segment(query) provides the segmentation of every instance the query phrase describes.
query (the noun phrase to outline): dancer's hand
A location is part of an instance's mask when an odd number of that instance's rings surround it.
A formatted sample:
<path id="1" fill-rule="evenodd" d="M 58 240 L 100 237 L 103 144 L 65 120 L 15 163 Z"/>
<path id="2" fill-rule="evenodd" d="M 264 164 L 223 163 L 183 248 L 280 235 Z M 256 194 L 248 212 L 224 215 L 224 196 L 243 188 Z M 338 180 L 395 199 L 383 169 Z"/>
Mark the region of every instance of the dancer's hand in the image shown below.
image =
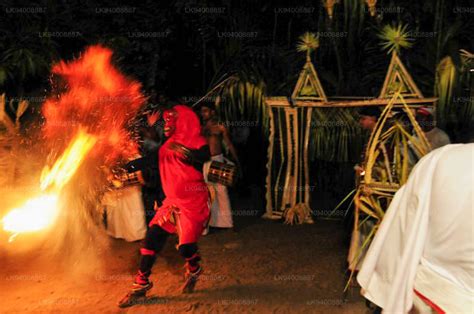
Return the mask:
<path id="1" fill-rule="evenodd" d="M 183 145 L 175 142 L 172 142 L 169 147 L 169 148 L 177 153 L 179 157 L 180 158 L 186 161 L 188 161 L 191 157 L 191 153 L 190 149 L 189 149 Z"/>

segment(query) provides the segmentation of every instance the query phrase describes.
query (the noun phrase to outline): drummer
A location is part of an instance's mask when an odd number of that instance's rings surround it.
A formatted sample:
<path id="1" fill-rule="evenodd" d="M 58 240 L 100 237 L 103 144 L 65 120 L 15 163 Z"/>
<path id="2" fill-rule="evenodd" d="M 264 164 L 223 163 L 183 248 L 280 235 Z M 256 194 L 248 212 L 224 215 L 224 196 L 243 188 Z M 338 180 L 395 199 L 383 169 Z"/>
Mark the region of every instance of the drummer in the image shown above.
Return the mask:
<path id="1" fill-rule="evenodd" d="M 207 176 L 211 162 L 215 161 L 232 163 L 223 156 L 223 145 L 226 146 L 233 160 L 238 164 L 239 163 L 236 150 L 230 139 L 229 133 L 224 124 L 218 121 L 215 108 L 211 103 L 205 103 L 199 108 L 203 123 L 202 132 L 207 139 L 211 155 L 211 161 L 205 164 L 204 165 L 204 176 L 209 188 L 215 189 L 215 196 L 211 208 L 211 214 L 209 226 L 220 228 L 232 228 L 233 224 L 231 208 L 228 192 L 226 186 L 220 184 L 207 181 Z M 203 234 L 207 234 L 208 230 L 207 228 Z"/>

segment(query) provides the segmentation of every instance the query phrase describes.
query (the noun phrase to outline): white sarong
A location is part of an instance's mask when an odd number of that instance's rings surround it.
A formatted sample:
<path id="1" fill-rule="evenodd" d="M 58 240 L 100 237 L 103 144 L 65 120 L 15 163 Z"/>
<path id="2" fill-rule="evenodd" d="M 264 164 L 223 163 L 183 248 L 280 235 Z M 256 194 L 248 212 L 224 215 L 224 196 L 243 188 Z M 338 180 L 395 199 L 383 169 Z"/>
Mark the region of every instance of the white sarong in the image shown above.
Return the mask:
<path id="1" fill-rule="evenodd" d="M 396 194 L 369 249 L 357 278 L 362 288 L 362 295 L 384 309 L 384 313 L 407 313 L 412 307 L 414 299 L 414 289 L 447 313 L 472 313 L 474 296 L 474 231 L 473 227 L 474 197 L 474 144 L 448 145 L 433 151 L 421 159 L 413 170 L 407 182 Z"/>
<path id="2" fill-rule="evenodd" d="M 102 202 L 106 209 L 107 217 L 107 233 L 114 238 L 121 238 L 130 242 L 140 240 L 144 238 L 146 233 L 146 227 L 144 207 L 141 195 L 141 190 L 139 186 L 131 186 L 120 189 L 106 192 L 103 198 Z"/>
<path id="3" fill-rule="evenodd" d="M 209 189 L 213 189 L 215 197 L 211 206 L 211 213 L 210 217 L 209 226 L 213 227 L 226 228 L 233 228 L 233 223 L 232 214 L 230 200 L 228 194 L 227 187 L 223 185 L 216 183 L 209 182 L 207 177 L 209 171 L 210 165 L 212 161 L 227 162 L 222 153 L 211 157 L 211 161 L 205 163 L 203 168 L 204 176 L 205 180 L 208 185 Z"/>

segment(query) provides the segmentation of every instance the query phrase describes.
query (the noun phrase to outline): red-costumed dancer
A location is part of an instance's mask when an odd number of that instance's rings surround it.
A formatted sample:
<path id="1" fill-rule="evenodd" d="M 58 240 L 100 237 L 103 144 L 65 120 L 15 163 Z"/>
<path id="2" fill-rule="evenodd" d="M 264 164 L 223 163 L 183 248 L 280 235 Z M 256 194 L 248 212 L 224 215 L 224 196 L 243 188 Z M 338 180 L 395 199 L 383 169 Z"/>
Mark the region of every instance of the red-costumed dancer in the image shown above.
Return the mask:
<path id="1" fill-rule="evenodd" d="M 200 122 L 196 114 L 189 108 L 183 105 L 178 105 L 164 113 L 163 117 L 165 121 L 164 132 L 168 139 L 159 150 L 159 167 L 162 185 L 166 198 L 150 223 L 150 227 L 146 235 L 143 246 L 140 250 L 141 256 L 139 271 L 135 278 L 132 289 L 119 303 L 119 307 L 126 307 L 137 303 L 137 297 L 143 297 L 152 287 L 152 283 L 149 278 L 157 254 L 162 250 L 169 234 L 176 233 L 179 238 L 178 252 L 185 258 L 186 264 L 185 282 L 182 288 L 182 293 L 191 293 L 202 270 L 199 264 L 200 258 L 198 251 L 197 242 L 209 219 L 209 196 L 207 186 L 204 180 L 202 170 L 203 163 L 210 159 L 210 154 L 206 139 L 201 136 Z"/>

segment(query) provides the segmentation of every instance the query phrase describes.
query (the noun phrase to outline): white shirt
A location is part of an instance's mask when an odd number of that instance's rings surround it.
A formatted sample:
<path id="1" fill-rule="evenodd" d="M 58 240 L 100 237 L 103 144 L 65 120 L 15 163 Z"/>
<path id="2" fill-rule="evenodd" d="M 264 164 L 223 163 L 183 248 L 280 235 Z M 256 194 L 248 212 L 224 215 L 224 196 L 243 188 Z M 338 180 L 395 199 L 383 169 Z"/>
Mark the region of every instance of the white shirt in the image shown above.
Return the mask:
<path id="1" fill-rule="evenodd" d="M 474 296 L 474 230 L 473 226 L 474 198 L 474 144 L 448 145 L 433 151 L 421 159 L 413 170 L 407 182 L 396 194 L 369 249 L 357 278 L 362 288 L 365 297 L 381 307 L 388 313 L 406 313 L 411 309 L 413 302 L 413 289 L 415 288 L 448 313 L 472 312 Z"/>

